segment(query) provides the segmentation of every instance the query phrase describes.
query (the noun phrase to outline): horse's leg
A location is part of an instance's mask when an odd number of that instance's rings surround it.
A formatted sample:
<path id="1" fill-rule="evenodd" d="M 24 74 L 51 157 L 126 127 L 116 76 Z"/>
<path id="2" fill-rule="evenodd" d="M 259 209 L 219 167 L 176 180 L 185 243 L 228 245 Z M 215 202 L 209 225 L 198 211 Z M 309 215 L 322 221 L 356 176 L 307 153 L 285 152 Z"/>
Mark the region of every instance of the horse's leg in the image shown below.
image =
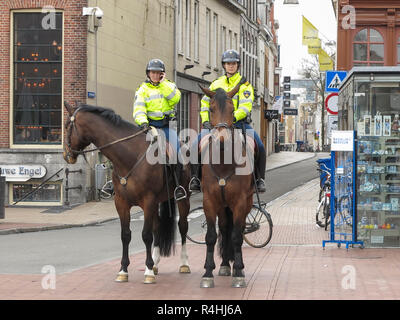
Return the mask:
<path id="1" fill-rule="evenodd" d="M 146 267 L 144 275 L 145 276 L 144 283 L 148 284 L 155 283 L 155 275 L 153 269 L 154 263 L 151 252 L 151 248 L 153 243 L 153 221 L 154 217 L 158 214 L 158 202 L 153 198 L 148 197 L 144 201 L 143 209 L 144 211 L 144 224 L 142 232 L 142 238 L 145 244 L 146 248 L 146 262 L 145 260 Z"/>
<path id="2" fill-rule="evenodd" d="M 206 243 L 207 250 L 206 253 L 206 259 L 204 267 L 206 271 L 202 277 L 200 285 L 201 288 L 210 288 L 214 287 L 214 281 L 213 270 L 215 269 L 214 252 L 215 245 L 217 240 L 216 225 L 216 210 L 212 206 L 213 203 L 210 201 L 203 201 L 207 224 Z"/>
<path id="3" fill-rule="evenodd" d="M 159 234 L 160 220 L 158 215 L 155 215 L 153 219 L 153 230 L 154 240 L 153 247 L 152 258 L 154 262 L 153 271 L 156 276 L 158 273 L 158 265 L 160 261 L 160 246 L 159 248 L 160 239 Z"/>
<path id="4" fill-rule="evenodd" d="M 114 199 L 116 208 L 119 215 L 121 227 L 122 252 L 121 267 L 117 277 L 115 281 L 120 282 L 128 282 L 128 265 L 130 264 L 129 255 L 129 244 L 131 240 L 130 219 L 130 208 L 131 208 L 125 200 L 117 195 L 116 194 Z"/>
<path id="5" fill-rule="evenodd" d="M 232 287 L 237 287 L 241 288 L 246 287 L 245 276 L 243 271 L 244 267 L 242 252 L 243 233 L 245 226 L 246 217 L 248 213 L 251 209 L 252 203 L 252 196 L 250 196 L 246 199 L 239 199 L 233 211 L 233 225 L 232 238 L 234 253 L 234 255 Z"/>
<path id="6" fill-rule="evenodd" d="M 180 273 L 191 273 L 190 267 L 189 265 L 187 252 L 186 243 L 187 238 L 186 237 L 188 230 L 188 224 L 187 217 L 190 209 L 190 205 L 189 198 L 184 199 L 178 202 L 179 216 L 179 220 L 178 224 L 181 237 L 181 246 L 182 244 L 181 251 L 181 264 L 179 270 Z"/>
<path id="7" fill-rule="evenodd" d="M 221 263 L 218 275 L 221 276 L 231 276 L 231 270 L 230 261 L 233 260 L 233 251 L 231 238 L 232 230 L 232 213 L 226 211 L 230 209 L 224 209 L 218 216 L 218 221 L 219 229 L 221 233 L 220 246 L 220 251 L 222 259 L 222 263 Z"/>

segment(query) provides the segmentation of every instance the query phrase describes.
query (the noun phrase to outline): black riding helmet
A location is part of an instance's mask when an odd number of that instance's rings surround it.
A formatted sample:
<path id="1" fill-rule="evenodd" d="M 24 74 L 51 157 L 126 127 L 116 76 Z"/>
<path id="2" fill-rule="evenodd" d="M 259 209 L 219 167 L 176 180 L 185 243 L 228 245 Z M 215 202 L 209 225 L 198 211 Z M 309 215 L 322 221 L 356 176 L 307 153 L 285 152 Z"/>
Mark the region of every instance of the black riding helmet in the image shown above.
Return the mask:
<path id="1" fill-rule="evenodd" d="M 147 75 L 149 71 L 158 71 L 165 72 L 165 66 L 162 60 L 158 59 L 153 59 L 149 61 L 146 67 L 146 75 Z"/>
<path id="2" fill-rule="evenodd" d="M 224 63 L 231 62 L 237 62 L 239 67 L 241 62 L 241 61 L 239 52 L 233 49 L 228 49 L 230 50 L 226 50 L 222 55 L 222 66 Z"/>

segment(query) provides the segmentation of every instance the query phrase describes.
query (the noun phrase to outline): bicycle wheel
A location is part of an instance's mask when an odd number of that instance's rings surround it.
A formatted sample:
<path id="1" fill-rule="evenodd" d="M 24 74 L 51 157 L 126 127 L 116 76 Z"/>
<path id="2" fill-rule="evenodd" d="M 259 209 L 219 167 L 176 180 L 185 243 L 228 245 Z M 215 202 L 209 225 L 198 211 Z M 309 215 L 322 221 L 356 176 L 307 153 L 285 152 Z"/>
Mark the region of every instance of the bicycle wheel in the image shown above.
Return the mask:
<path id="1" fill-rule="evenodd" d="M 339 210 L 342 221 L 349 226 L 352 227 L 352 213 L 351 202 L 350 197 L 346 195 L 346 196 L 341 197 L 339 200 Z"/>
<path id="2" fill-rule="evenodd" d="M 260 207 L 255 203 L 246 218 L 246 224 L 244 232 L 243 237 L 246 243 L 251 246 L 257 248 L 261 248 L 267 245 L 270 241 L 272 236 L 273 226 L 272 220 L 270 215 L 262 206 Z"/>
<path id="3" fill-rule="evenodd" d="M 205 238 L 207 231 L 207 225 L 203 207 L 200 206 L 191 210 L 190 211 L 187 218 L 189 226 L 188 230 L 188 234 L 186 236 L 189 240 L 197 244 L 204 244 L 206 243 Z M 190 236 L 189 234 L 190 231 Z"/>
<path id="4" fill-rule="evenodd" d="M 325 226 L 325 209 L 324 211 L 325 204 L 325 200 L 323 197 L 319 202 L 319 204 L 317 208 L 316 215 L 316 223 L 319 227 L 324 228 Z"/>
<path id="5" fill-rule="evenodd" d="M 100 191 L 100 197 L 103 199 L 108 199 L 112 197 L 114 192 L 113 184 L 112 181 L 107 181 Z"/>
<path id="6" fill-rule="evenodd" d="M 325 230 L 327 230 L 328 226 L 330 223 L 330 203 L 327 203 L 325 200 L 324 207 L 324 218 L 325 224 L 324 222 Z"/>

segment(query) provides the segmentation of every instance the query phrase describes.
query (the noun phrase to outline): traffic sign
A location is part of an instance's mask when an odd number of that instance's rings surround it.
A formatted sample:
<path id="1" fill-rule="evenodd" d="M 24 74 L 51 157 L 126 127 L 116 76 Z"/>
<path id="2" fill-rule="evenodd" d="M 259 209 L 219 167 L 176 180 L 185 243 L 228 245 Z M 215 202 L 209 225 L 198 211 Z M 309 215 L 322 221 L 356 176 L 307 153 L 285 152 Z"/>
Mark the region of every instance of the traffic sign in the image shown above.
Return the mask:
<path id="1" fill-rule="evenodd" d="M 326 98 L 325 102 L 325 106 L 328 112 L 329 113 L 335 115 L 339 114 L 338 113 L 338 93 L 332 93 Z"/>
<path id="2" fill-rule="evenodd" d="M 341 84 L 346 77 L 348 72 L 344 71 L 326 71 L 326 82 L 325 91 L 328 92 L 339 92 L 339 88 Z"/>

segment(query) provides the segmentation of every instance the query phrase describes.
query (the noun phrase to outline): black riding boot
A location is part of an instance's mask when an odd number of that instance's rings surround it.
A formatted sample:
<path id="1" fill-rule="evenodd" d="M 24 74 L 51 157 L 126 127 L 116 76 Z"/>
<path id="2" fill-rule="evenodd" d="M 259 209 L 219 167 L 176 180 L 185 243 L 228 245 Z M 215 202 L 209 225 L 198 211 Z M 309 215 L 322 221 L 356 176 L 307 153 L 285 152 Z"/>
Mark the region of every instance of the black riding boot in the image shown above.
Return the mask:
<path id="1" fill-rule="evenodd" d="M 201 164 L 190 164 L 191 172 L 191 178 L 189 186 L 189 190 L 190 192 L 197 191 L 201 192 L 201 183 L 199 179 L 200 178 L 200 174 Z"/>
<path id="2" fill-rule="evenodd" d="M 263 194 L 266 190 L 265 180 L 266 162 L 266 153 L 264 148 L 262 151 L 258 150 L 258 154 L 256 158 L 256 164 L 255 162 L 256 168 L 256 187 L 258 192 Z"/>

